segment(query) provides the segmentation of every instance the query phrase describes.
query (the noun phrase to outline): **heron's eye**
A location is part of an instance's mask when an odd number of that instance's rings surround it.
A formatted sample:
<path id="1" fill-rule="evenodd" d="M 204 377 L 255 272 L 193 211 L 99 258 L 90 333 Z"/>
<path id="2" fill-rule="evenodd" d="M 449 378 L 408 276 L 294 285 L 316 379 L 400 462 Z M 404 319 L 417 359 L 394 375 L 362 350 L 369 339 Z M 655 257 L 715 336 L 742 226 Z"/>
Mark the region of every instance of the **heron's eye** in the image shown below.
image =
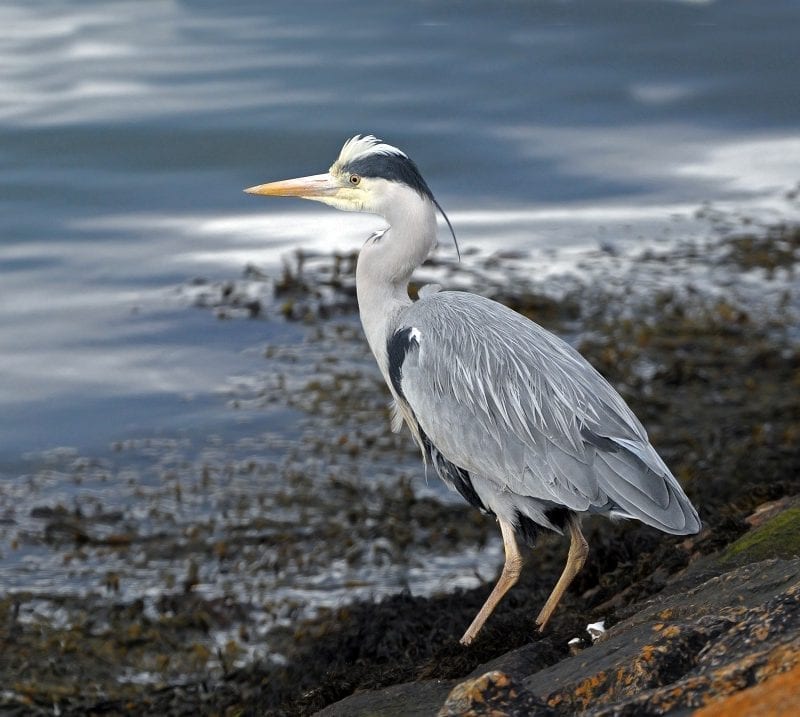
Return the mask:
<path id="1" fill-rule="evenodd" d="M 355 186 L 359 184 L 361 180 L 360 176 L 356 174 L 352 174 L 349 179 L 350 183 Z"/>

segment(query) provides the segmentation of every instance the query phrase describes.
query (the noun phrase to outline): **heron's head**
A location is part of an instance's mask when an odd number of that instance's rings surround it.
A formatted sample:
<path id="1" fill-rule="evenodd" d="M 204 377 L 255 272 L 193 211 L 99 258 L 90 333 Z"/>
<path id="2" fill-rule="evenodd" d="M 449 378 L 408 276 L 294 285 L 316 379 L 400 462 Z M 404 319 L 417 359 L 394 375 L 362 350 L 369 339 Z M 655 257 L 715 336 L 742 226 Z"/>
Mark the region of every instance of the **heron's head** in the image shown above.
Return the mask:
<path id="1" fill-rule="evenodd" d="M 298 197 L 325 203 L 338 209 L 378 214 L 387 218 L 409 208 L 416 203 L 431 203 L 441 212 L 455 241 L 455 235 L 451 223 L 433 195 L 414 162 L 401 150 L 378 139 L 372 135 L 356 135 L 345 142 L 336 160 L 327 173 L 268 183 L 248 188 L 243 191 L 251 194 Z"/>
<path id="2" fill-rule="evenodd" d="M 338 157 L 327 173 L 264 184 L 246 189 L 247 193 L 274 196 L 293 196 L 322 202 L 343 210 L 373 213 L 384 215 L 387 203 L 397 201 L 399 193 L 411 191 L 420 199 L 434 201 L 432 193 L 414 163 L 404 152 L 370 135 L 364 136 L 357 135 L 345 142 Z"/>

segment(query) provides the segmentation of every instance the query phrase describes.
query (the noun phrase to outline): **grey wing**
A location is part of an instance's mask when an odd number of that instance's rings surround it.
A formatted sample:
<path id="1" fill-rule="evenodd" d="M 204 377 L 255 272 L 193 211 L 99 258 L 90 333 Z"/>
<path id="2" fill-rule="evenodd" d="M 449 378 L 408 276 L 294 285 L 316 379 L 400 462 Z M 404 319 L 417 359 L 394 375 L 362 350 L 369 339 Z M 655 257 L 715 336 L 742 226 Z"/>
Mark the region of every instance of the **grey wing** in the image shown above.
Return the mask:
<path id="1" fill-rule="evenodd" d="M 397 329 L 413 339 L 393 379 L 397 391 L 408 404 L 421 430 L 448 461 L 494 485 L 494 489 L 579 511 L 608 511 L 632 517 L 670 533 L 683 534 L 699 531 L 700 523 L 696 511 L 649 441 L 642 426 L 619 395 L 583 357 L 563 341 L 512 310 L 480 296 L 459 292 L 440 292 L 416 302 L 403 312 Z"/>

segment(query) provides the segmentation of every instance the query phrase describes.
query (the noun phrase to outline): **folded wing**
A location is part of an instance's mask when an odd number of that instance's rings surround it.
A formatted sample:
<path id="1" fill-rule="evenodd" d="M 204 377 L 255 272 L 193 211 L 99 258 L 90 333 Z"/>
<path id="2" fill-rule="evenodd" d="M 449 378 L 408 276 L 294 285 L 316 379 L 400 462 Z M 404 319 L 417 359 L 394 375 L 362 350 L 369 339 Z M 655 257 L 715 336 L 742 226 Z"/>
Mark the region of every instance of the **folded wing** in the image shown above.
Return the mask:
<path id="1" fill-rule="evenodd" d="M 510 309 L 477 295 L 459 292 L 438 292 L 416 302 L 403 313 L 397 331 L 412 329 L 416 342 L 406 351 L 396 379 L 422 430 L 449 461 L 505 490 L 578 511 L 608 511 L 638 519 L 666 532 L 681 534 L 697 532 L 701 526 L 696 512 L 672 474 L 650 444 L 645 430 L 616 391 L 583 357 L 562 340 Z"/>

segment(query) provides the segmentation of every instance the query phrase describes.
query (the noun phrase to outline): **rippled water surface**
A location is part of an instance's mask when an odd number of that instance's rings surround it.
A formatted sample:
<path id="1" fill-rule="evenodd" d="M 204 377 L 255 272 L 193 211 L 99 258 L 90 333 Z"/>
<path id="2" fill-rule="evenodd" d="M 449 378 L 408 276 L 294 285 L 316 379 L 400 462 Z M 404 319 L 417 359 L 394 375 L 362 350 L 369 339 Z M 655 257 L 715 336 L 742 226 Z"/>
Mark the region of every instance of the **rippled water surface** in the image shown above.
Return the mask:
<path id="1" fill-rule="evenodd" d="M 337 214 L 298 202 L 268 203 L 241 194 L 240 189 L 261 181 L 319 171 L 330 164 L 344 138 L 356 132 L 373 132 L 405 148 L 417 160 L 465 242 L 486 247 L 560 245 L 661 235 L 705 201 L 742 210 L 770 209 L 796 181 L 800 149 L 800 95 L 796 90 L 798 4 L 794 2 L 686 2 L 508 3 L 470 2 L 354 3 L 53 2 L 5 4 L 0 10 L 0 140 L 3 149 L 0 170 L 0 264 L 5 298 L 0 307 L 0 456 L 11 461 L 22 451 L 64 444 L 96 448 L 125 433 L 206 420 L 195 409 L 231 375 L 253 365 L 244 353 L 258 330 L 279 331 L 279 327 L 224 326 L 177 306 L 170 288 L 195 275 L 218 277 L 235 274 L 247 261 L 273 266 L 289 246 L 354 247 L 376 219 Z"/>
<path id="2" fill-rule="evenodd" d="M 272 438 L 234 448 L 218 465 L 255 453 L 279 464 L 287 442 L 308 429 L 298 411 L 272 406 L 246 412 L 231 410 L 231 395 L 263 368 L 263 345 L 302 346 L 307 330 L 271 315 L 264 321 L 220 321 L 209 311 L 198 311 L 180 288 L 198 277 L 219 280 L 238 277 L 248 262 L 277 274 L 283 254 L 296 248 L 351 249 L 381 220 L 288 200 L 271 202 L 241 194 L 243 186 L 325 170 L 344 139 L 357 132 L 378 134 L 414 157 L 458 231 L 463 248 L 536 250 L 667 241 L 702 231 L 694 216 L 701 205 L 768 221 L 792 210 L 784 197 L 800 180 L 800 94 L 797 90 L 799 4 L 795 2 L 412 2 L 51 2 L 6 2 L 0 9 L 0 328 L 0 469 L 10 482 L 1 499 L 10 525 L 13 505 L 25 514 L 95 492 L 103 510 L 129 510 L 133 488 L 119 489 L 126 476 L 142 480 L 171 467 L 135 447 L 152 438 L 179 446 L 176 475 L 195 478 L 220 444 L 262 434 Z M 26 553 L 5 552 L 4 569 L 15 587 L 50 576 L 31 545 Z M 182 505 L 194 521 L 221 509 L 218 493 L 204 505 Z"/>

